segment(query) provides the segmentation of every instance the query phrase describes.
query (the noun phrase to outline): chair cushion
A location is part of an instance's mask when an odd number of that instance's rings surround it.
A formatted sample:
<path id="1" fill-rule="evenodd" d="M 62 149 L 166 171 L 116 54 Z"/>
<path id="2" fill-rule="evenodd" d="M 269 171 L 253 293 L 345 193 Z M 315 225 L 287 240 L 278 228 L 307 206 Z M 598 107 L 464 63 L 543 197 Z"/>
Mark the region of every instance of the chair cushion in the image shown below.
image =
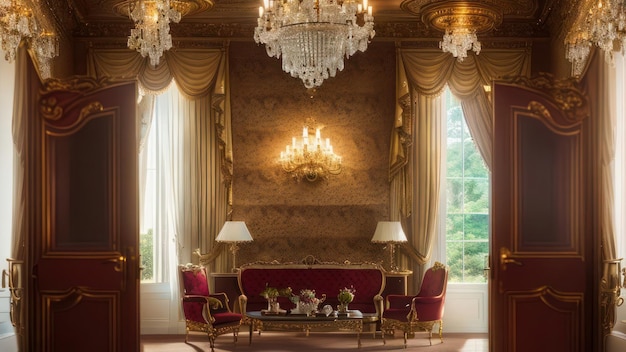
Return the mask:
<path id="1" fill-rule="evenodd" d="M 230 323 L 239 321 L 242 319 L 242 315 L 238 313 L 227 312 L 224 312 L 220 313 L 212 313 L 212 317 L 216 320 L 215 321 L 213 325 L 216 326 L 222 324 Z"/>
<path id="2" fill-rule="evenodd" d="M 209 295 L 208 283 L 206 275 L 204 270 L 198 270 L 196 271 L 186 271 L 182 273 L 183 282 L 184 288 L 184 293 L 187 295 L 196 295 L 205 296 Z"/>
<path id="3" fill-rule="evenodd" d="M 386 319 L 392 319 L 397 320 L 403 322 L 407 322 L 407 316 L 409 312 L 409 310 L 405 308 L 403 309 L 395 309 L 391 308 L 393 309 L 386 309 L 383 313 L 383 318 Z"/>

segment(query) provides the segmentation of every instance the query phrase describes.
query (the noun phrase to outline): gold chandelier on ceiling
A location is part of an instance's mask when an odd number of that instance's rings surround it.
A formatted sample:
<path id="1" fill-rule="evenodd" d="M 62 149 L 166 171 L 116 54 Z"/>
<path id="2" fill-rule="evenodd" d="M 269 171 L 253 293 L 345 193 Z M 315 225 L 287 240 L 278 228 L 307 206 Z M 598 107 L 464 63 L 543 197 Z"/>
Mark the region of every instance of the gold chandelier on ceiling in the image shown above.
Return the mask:
<path id="1" fill-rule="evenodd" d="M 565 40 L 566 47 L 566 57 L 572 64 L 572 71 L 575 76 L 579 76 L 582 72 L 585 66 L 592 46 L 594 45 L 600 48 L 605 54 L 605 58 L 609 64 L 613 64 L 613 50 L 626 50 L 626 5 L 623 0 L 587 0 L 582 4 L 572 29 L 568 34 Z"/>
<path id="2" fill-rule="evenodd" d="M 43 16 L 35 16 L 32 9 L 24 2 L 20 0 L 0 0 L 0 31 L 1 45 L 5 54 L 5 58 L 9 63 L 15 60 L 17 50 L 22 40 L 26 40 L 26 44 L 34 51 L 42 78 L 48 78 L 51 74 L 51 60 L 59 54 L 58 45 L 58 39 L 56 35 L 50 31 L 45 29 L 39 19 Z"/>
<path id="3" fill-rule="evenodd" d="M 211 0 L 131 0 L 122 2 L 116 6 L 115 10 L 130 17 L 135 24 L 135 28 L 131 29 L 131 33 L 128 38 L 127 44 L 128 48 L 138 51 L 142 57 L 149 57 L 151 66 L 158 66 L 161 56 L 172 47 L 172 38 L 170 32 L 170 22 L 178 23 L 182 17 L 189 14 L 207 10 L 215 4 Z"/>
<path id="4" fill-rule="evenodd" d="M 344 57 L 347 59 L 358 51 L 366 51 L 370 40 L 375 34 L 371 7 L 366 0 L 264 0 L 264 5 L 259 8 L 258 24 L 254 33 L 254 39 L 257 44 L 265 44 L 267 53 L 271 57 L 282 58 L 282 67 L 284 71 L 302 80 L 306 88 L 319 87 L 327 78 L 336 76 L 337 70 L 342 71 L 344 67 Z"/>
<path id="5" fill-rule="evenodd" d="M 331 175 L 338 175 L 341 171 L 341 157 L 335 154 L 329 138 L 323 140 L 321 136 L 321 128 L 316 126 L 315 131 L 311 126 L 313 122 L 308 122 L 303 129 L 302 137 L 300 141 L 296 137 L 292 137 L 291 144 L 286 146 L 285 150 L 280 153 L 280 163 L 285 171 L 292 174 L 293 178 L 299 181 L 303 179 L 312 182 L 322 178 L 327 178 Z"/>
<path id="6" fill-rule="evenodd" d="M 439 42 L 439 46 L 442 51 L 451 53 L 458 61 L 462 62 L 468 56 L 468 52 L 473 51 L 477 56 L 483 47 L 479 40 L 477 34 L 488 32 L 501 24 L 502 20 L 502 14 L 499 9 L 489 4 L 476 2 L 460 1 L 446 1 L 445 3 L 439 2 L 434 2 L 421 8 L 422 21 L 428 26 L 444 32 L 443 39 Z"/>

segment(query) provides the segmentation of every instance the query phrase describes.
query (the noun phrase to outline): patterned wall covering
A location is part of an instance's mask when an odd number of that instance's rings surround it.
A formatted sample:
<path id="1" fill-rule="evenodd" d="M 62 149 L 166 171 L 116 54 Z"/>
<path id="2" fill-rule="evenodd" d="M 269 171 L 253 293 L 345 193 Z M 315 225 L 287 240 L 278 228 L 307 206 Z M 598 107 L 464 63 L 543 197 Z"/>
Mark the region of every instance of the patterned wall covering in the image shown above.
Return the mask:
<path id="1" fill-rule="evenodd" d="M 247 42 L 232 42 L 230 49 L 230 69 L 233 134 L 233 220 L 245 221 L 254 239 L 252 243 L 242 245 L 237 258 L 238 264 L 257 261 L 299 261 L 307 255 L 313 255 L 323 261 L 381 262 L 386 256 L 380 244 L 370 243 L 378 220 L 389 220 L 389 193 L 388 170 L 389 139 L 393 121 L 395 92 L 395 50 L 393 42 L 373 42 L 366 52 L 356 54 L 345 62 L 345 69 L 323 83 L 316 91 L 307 91 L 300 80 L 282 72 L 280 60 L 266 56 L 265 47 Z M 343 170 L 339 175 L 314 183 L 305 181 L 297 182 L 284 172 L 278 162 L 279 154 L 291 140 L 292 136 L 300 137 L 306 118 L 313 118 L 323 127 L 322 138 L 330 137 L 335 153 L 343 157 Z"/>

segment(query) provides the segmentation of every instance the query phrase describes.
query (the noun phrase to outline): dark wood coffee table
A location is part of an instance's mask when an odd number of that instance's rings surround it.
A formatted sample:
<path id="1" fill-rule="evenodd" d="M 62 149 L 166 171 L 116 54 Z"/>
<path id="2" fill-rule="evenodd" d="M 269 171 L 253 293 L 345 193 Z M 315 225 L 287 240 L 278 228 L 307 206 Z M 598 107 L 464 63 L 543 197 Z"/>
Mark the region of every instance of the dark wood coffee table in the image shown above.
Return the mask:
<path id="1" fill-rule="evenodd" d="M 350 330 L 357 333 L 357 342 L 359 349 L 361 346 L 360 336 L 363 329 L 363 323 L 369 323 L 378 321 L 377 313 L 362 313 L 357 310 L 350 310 L 347 315 L 337 314 L 334 312 L 328 316 L 322 315 L 311 316 L 291 314 L 287 313 L 282 315 L 268 314 L 264 314 L 260 311 L 254 311 L 246 312 L 246 317 L 250 319 L 249 344 L 252 344 L 252 336 L 255 329 L 259 330 L 259 334 L 263 329 L 292 330 L 297 329 L 304 332 L 308 335 L 311 328 L 330 328 L 334 330 Z"/>

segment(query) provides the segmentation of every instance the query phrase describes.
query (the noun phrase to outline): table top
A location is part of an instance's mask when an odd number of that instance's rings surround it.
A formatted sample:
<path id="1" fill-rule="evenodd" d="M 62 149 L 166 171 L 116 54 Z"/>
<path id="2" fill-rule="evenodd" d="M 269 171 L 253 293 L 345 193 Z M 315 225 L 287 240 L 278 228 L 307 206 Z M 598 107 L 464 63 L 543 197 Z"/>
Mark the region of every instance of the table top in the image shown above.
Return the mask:
<path id="1" fill-rule="evenodd" d="M 360 319 L 376 317 L 376 313 L 363 313 L 358 310 L 349 310 L 347 315 L 339 314 L 335 311 L 327 316 L 323 314 L 318 314 L 314 316 L 309 316 L 302 314 L 292 314 L 288 313 L 284 314 L 265 314 L 261 311 L 249 311 L 244 314 L 249 318 L 264 321 L 311 321 L 309 322 L 322 321 L 347 320 L 352 319 Z"/>

